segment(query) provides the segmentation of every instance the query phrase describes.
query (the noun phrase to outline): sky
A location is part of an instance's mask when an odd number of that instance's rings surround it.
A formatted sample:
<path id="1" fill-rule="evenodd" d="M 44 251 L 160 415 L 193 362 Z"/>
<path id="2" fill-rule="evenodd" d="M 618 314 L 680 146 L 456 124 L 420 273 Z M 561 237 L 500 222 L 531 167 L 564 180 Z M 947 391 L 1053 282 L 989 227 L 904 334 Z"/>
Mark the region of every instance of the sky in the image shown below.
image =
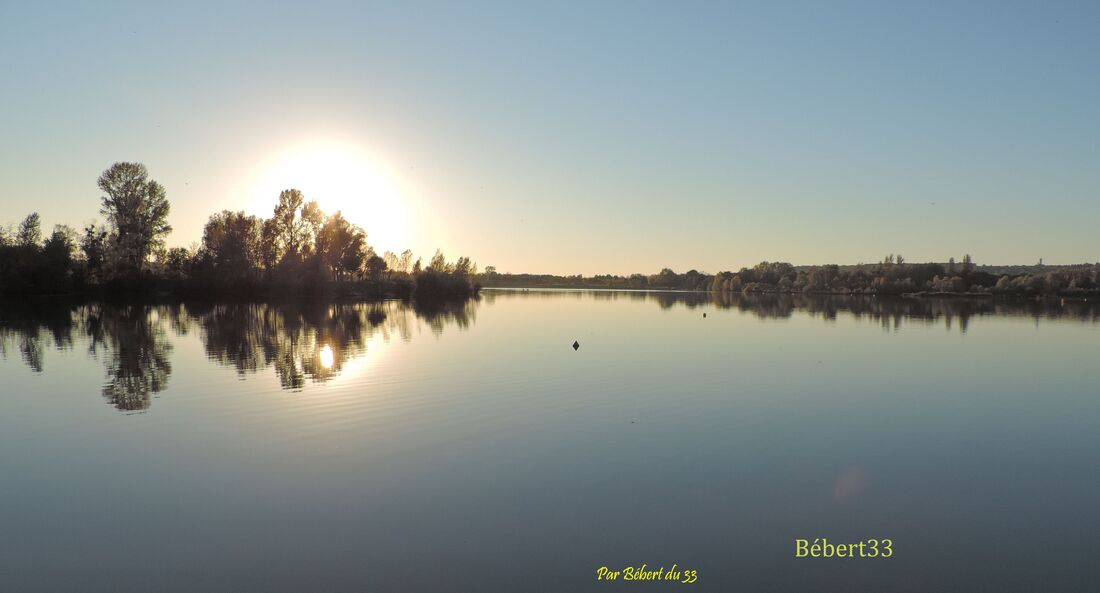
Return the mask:
<path id="1" fill-rule="evenodd" d="M 47 229 L 58 222 L 80 227 L 99 218 L 98 175 L 115 161 L 139 161 L 168 189 L 172 246 L 199 242 L 208 215 L 226 208 L 269 216 L 281 188 L 298 187 L 329 211 L 340 209 L 365 230 L 378 251 L 410 249 L 428 259 L 437 247 L 502 271 L 572 274 L 734 270 L 764 260 L 799 264 L 871 262 L 896 252 L 910 261 L 940 261 L 970 253 L 978 264 L 1100 261 L 1100 2 L 444 2 L 440 3 L 0 2 L 0 224 L 15 224 L 32 210 L 40 213 Z"/>

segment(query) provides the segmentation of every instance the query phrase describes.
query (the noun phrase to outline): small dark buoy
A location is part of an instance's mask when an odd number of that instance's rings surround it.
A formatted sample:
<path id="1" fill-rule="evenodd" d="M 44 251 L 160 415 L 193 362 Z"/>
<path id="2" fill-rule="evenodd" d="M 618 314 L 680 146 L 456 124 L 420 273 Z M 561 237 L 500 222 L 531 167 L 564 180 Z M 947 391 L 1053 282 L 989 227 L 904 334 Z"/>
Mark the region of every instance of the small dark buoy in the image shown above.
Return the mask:
<path id="1" fill-rule="evenodd" d="M 705 317 L 706 319 L 707 315 L 704 311 L 703 316 L 704 319 Z"/>
<path id="2" fill-rule="evenodd" d="M 579 349 L 579 342 L 575 340 L 572 346 L 575 351 Z"/>

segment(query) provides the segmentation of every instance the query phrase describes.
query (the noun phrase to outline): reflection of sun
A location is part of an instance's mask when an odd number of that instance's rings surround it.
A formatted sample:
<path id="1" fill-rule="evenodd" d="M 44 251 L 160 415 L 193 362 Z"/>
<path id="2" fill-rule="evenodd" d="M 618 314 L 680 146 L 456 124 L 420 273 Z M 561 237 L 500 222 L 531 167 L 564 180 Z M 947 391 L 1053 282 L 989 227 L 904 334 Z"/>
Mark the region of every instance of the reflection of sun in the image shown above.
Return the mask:
<path id="1" fill-rule="evenodd" d="M 324 345 L 319 352 L 320 364 L 325 369 L 331 369 L 334 364 L 334 353 L 330 345 Z"/>
<path id="2" fill-rule="evenodd" d="M 386 358 L 390 346 L 380 331 L 371 336 L 362 338 L 362 349 L 358 355 L 349 357 L 342 362 L 339 376 L 334 381 L 350 384 L 361 384 L 365 381 L 370 381 L 369 377 L 378 369 L 381 360 Z"/>
<path id="3" fill-rule="evenodd" d="M 269 217 L 281 190 L 293 188 L 301 189 L 307 201 L 316 200 L 324 211 L 330 214 L 340 211 L 347 220 L 364 228 L 368 234 L 368 242 L 379 251 L 388 250 L 399 252 L 408 247 L 406 204 L 394 178 L 379 160 L 353 144 L 325 143 L 310 145 L 304 145 L 280 155 L 264 166 L 264 171 L 254 183 L 253 211 Z"/>

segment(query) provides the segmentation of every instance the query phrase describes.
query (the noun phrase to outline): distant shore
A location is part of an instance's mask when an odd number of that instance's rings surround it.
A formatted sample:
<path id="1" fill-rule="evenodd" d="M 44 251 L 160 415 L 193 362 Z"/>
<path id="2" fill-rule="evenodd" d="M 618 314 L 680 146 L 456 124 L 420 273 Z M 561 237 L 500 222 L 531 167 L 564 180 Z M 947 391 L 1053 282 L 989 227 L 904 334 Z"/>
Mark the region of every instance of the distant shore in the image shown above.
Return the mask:
<path id="1" fill-rule="evenodd" d="M 680 274 L 666 267 L 656 274 L 566 276 L 498 273 L 491 265 L 477 280 L 487 288 L 529 288 L 667 290 L 695 290 L 722 293 L 768 293 L 889 296 L 923 298 L 944 298 L 1008 296 L 1023 298 L 1065 298 L 1079 299 L 1100 298 L 1100 264 L 1012 266 L 977 266 L 967 254 L 960 261 L 911 263 L 901 256 L 889 255 L 881 262 L 871 264 L 798 266 L 783 262 L 762 262 L 751 268 L 707 274 L 693 269 Z"/>
<path id="2" fill-rule="evenodd" d="M 1017 300 L 1059 300 L 1087 302 L 1091 301 L 1100 301 L 1100 291 L 1092 291 L 1087 293 L 1062 296 L 1044 295 L 997 294 L 988 292 L 941 292 L 924 291 L 894 294 L 887 294 L 817 291 L 752 290 L 740 292 L 747 295 L 797 295 L 835 297 L 849 297 L 872 298 L 876 297 L 918 299 L 994 299 L 998 298 Z M 588 291 L 653 292 L 692 293 L 709 294 L 711 290 L 697 289 L 691 290 L 687 289 L 655 287 L 645 288 L 594 287 L 589 285 L 557 285 L 553 286 L 485 286 L 483 290 L 538 291 L 554 291 L 563 290 Z"/>

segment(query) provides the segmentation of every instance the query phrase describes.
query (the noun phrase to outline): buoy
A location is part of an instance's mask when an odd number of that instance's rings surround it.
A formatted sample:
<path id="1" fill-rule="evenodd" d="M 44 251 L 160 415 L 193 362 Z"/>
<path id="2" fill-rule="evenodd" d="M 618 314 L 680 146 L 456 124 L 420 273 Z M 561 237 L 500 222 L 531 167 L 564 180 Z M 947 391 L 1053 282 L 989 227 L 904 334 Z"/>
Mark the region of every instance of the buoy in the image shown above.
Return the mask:
<path id="1" fill-rule="evenodd" d="M 705 317 L 706 319 L 707 315 L 704 311 L 703 316 L 704 319 Z"/>
<path id="2" fill-rule="evenodd" d="M 575 351 L 579 349 L 579 342 L 575 340 L 572 346 Z"/>

